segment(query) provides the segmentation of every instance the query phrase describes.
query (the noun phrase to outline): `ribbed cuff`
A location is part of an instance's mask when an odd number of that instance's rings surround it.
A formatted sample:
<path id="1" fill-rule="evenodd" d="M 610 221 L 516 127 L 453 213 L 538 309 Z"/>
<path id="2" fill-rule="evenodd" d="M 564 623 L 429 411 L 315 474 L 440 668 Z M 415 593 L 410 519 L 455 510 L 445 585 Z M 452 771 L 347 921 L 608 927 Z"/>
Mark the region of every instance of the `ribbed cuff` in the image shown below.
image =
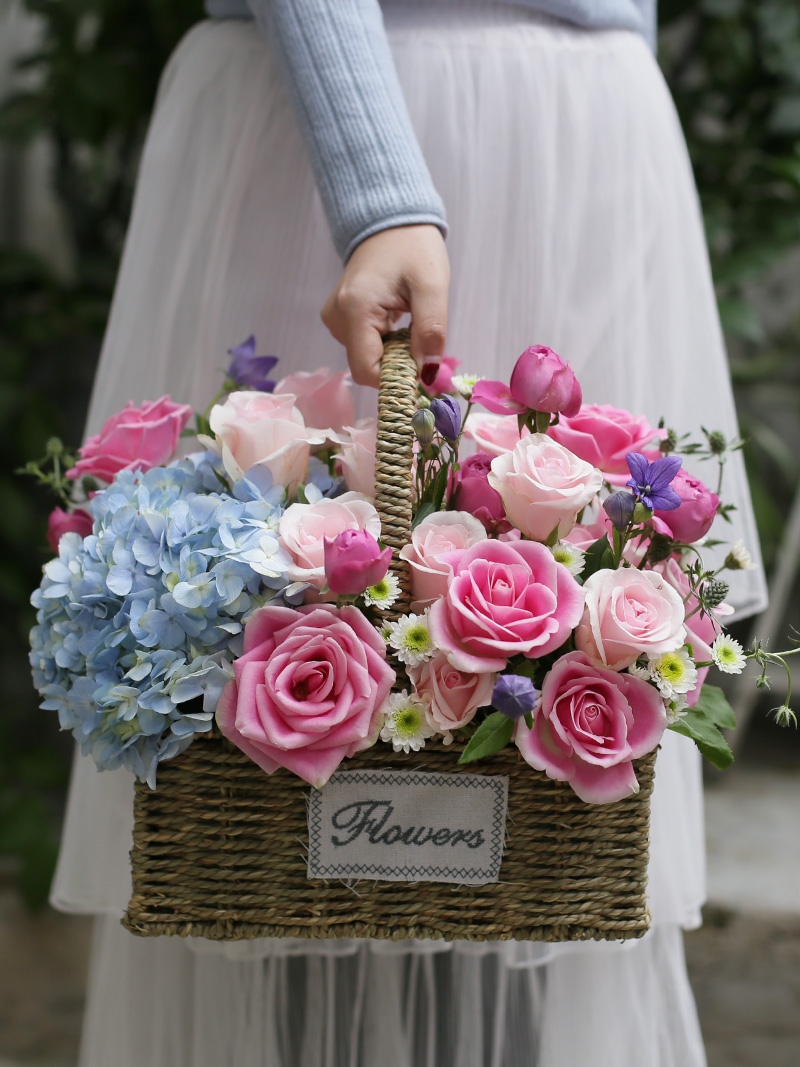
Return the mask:
<path id="1" fill-rule="evenodd" d="M 446 239 L 448 231 L 447 221 L 438 214 L 406 212 L 386 217 L 375 221 L 365 226 L 352 238 L 346 243 L 343 254 L 343 259 L 346 263 L 359 244 L 369 237 L 386 229 L 404 226 L 430 224 L 436 226 Z"/>

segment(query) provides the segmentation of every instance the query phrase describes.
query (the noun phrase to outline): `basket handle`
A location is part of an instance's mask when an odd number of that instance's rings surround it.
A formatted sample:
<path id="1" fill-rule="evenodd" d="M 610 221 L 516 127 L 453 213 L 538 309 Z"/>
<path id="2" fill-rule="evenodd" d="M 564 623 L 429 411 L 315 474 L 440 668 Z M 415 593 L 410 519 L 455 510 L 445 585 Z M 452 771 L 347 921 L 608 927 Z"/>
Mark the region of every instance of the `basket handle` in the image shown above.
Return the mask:
<path id="1" fill-rule="evenodd" d="M 386 619 L 392 621 L 408 611 L 411 601 L 409 564 L 397 557 L 397 552 L 410 541 L 412 522 L 412 487 L 413 435 L 411 421 L 416 406 L 418 374 L 416 364 L 410 353 L 410 330 L 404 329 L 384 335 L 384 352 L 380 372 L 376 458 L 376 505 L 381 521 L 381 540 L 394 551 L 390 571 L 399 581 L 401 593 L 393 606 L 383 614 Z"/>

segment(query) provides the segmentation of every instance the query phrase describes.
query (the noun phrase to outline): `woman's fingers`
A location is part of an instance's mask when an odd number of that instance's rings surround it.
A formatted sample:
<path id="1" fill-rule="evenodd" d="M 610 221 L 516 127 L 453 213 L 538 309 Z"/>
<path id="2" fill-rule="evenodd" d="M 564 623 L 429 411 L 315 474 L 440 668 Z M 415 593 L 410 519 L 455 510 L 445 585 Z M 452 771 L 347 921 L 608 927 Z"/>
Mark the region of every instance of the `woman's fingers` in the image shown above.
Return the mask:
<path id="1" fill-rule="evenodd" d="M 332 335 L 346 347 L 350 369 L 356 384 L 377 386 L 383 346 L 381 336 L 390 330 L 402 314 L 411 311 L 411 351 L 420 368 L 427 364 L 426 373 L 434 375 L 445 348 L 449 283 L 449 264 L 443 238 L 436 227 L 428 225 L 389 228 L 368 238 L 357 247 L 322 310 L 322 319 Z"/>

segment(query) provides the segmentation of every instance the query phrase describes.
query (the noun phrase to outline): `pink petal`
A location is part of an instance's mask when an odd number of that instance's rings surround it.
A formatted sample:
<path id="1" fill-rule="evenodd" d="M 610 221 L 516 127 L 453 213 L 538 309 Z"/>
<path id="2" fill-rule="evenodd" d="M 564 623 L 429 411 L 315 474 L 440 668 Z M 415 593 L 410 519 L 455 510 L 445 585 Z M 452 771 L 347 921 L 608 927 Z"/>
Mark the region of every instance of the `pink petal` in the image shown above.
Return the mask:
<path id="1" fill-rule="evenodd" d="M 631 762 L 625 762 L 603 768 L 575 760 L 575 775 L 570 780 L 570 784 L 580 799 L 589 804 L 597 804 L 614 803 L 638 792 L 639 787 Z"/>
<path id="2" fill-rule="evenodd" d="M 527 408 L 513 399 L 508 386 L 500 381 L 482 380 L 474 385 L 472 395 L 472 401 L 481 405 L 494 413 L 504 415 L 511 415 L 525 412 Z"/>

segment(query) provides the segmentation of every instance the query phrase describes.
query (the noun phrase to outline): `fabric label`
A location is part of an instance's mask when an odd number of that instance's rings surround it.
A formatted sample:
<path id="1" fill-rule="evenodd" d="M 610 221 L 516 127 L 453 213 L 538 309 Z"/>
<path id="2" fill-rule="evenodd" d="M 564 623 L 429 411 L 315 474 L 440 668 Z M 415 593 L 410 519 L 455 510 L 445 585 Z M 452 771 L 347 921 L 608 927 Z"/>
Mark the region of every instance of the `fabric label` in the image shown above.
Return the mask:
<path id="1" fill-rule="evenodd" d="M 428 881 L 481 885 L 497 881 L 503 852 L 509 779 L 504 776 L 388 770 L 354 770 L 336 772 L 322 788 L 311 792 L 308 815 L 309 835 L 308 877 L 345 880 L 368 879 L 414 882 Z"/>

